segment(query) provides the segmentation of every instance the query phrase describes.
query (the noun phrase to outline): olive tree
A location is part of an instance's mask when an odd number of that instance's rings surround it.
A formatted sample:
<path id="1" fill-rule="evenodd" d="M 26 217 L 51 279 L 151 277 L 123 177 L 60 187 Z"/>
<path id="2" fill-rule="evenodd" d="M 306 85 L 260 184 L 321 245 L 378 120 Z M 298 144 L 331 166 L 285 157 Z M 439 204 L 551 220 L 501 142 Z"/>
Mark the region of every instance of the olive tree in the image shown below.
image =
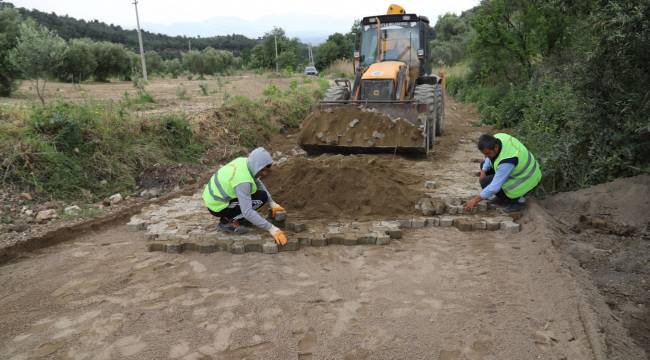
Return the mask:
<path id="1" fill-rule="evenodd" d="M 13 65 L 25 78 L 34 82 L 37 95 L 42 103 L 44 104 L 45 87 L 48 79 L 55 76 L 56 71 L 61 64 L 66 48 L 66 42 L 54 32 L 42 26 L 34 24 L 32 21 L 26 21 L 20 25 L 19 34 L 16 47 L 10 51 L 9 56 L 10 61 Z"/>

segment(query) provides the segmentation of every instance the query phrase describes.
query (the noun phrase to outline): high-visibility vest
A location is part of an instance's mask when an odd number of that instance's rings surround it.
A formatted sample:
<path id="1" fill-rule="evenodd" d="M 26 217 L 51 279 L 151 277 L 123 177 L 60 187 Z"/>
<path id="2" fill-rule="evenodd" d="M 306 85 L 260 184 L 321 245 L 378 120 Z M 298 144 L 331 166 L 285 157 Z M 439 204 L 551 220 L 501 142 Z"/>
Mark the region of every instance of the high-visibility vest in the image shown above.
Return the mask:
<path id="1" fill-rule="evenodd" d="M 541 180 L 542 176 L 540 167 L 533 155 L 519 140 L 510 135 L 501 133 L 493 135 L 501 141 L 502 146 L 499 155 L 495 161 L 493 168 L 497 169 L 502 160 L 515 157 L 518 159 L 518 163 L 502 186 L 502 190 L 504 191 L 508 198 L 515 199 L 523 196 L 537 186 Z"/>
<path id="2" fill-rule="evenodd" d="M 241 157 L 235 159 L 221 168 L 214 174 L 206 185 L 203 192 L 203 200 L 205 205 L 214 212 L 218 212 L 226 208 L 231 200 L 237 197 L 235 188 L 242 183 L 251 183 L 251 193 L 257 192 L 257 186 L 254 178 L 250 173 L 247 163 L 247 158 Z"/>

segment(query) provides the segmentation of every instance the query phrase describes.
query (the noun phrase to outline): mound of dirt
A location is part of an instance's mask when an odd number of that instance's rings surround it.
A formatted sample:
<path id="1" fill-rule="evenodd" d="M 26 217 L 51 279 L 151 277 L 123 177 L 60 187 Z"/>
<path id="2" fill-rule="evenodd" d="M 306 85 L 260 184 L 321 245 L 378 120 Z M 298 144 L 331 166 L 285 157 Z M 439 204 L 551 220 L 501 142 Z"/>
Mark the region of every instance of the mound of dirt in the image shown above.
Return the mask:
<path id="1" fill-rule="evenodd" d="M 338 155 L 313 158 L 298 158 L 274 167 L 271 174 L 265 181 L 275 200 L 287 208 L 289 212 L 299 212 L 300 216 L 307 218 L 338 218 L 357 219 L 371 217 L 394 219 L 400 215 L 413 213 L 415 204 L 421 195 L 409 189 L 410 185 L 418 183 L 416 179 L 401 170 L 399 162 L 386 159 L 380 159 L 364 156 L 348 156 Z"/>
<path id="2" fill-rule="evenodd" d="M 574 224 L 579 221 L 580 216 L 603 217 L 610 217 L 612 221 L 637 227 L 644 226 L 650 222 L 650 176 L 639 176 L 628 178 L 622 178 L 611 182 L 572 192 L 558 194 L 547 200 L 543 204 L 554 216 L 564 218 L 565 222 Z"/>
<path id="3" fill-rule="evenodd" d="M 302 125 L 302 130 L 298 139 L 299 144 L 304 145 L 334 146 L 349 147 L 418 148 L 424 146 L 423 130 L 405 119 L 399 118 L 392 118 L 385 114 L 368 109 L 355 107 L 341 107 L 339 108 L 329 108 L 322 111 L 313 112 L 306 117 Z"/>
<path id="4" fill-rule="evenodd" d="M 542 202 L 549 214 L 567 226 L 556 245 L 562 250 L 574 257 L 582 268 L 588 271 L 592 280 L 602 294 L 616 320 L 623 324 L 637 344 L 650 354 L 650 280 L 650 210 L 650 175 L 618 179 L 612 182 L 577 191 L 558 194 Z M 605 326 L 605 332 L 611 347 L 609 351 L 627 352 L 627 347 L 617 342 L 618 335 Z M 623 358 L 635 358 L 627 355 Z"/>

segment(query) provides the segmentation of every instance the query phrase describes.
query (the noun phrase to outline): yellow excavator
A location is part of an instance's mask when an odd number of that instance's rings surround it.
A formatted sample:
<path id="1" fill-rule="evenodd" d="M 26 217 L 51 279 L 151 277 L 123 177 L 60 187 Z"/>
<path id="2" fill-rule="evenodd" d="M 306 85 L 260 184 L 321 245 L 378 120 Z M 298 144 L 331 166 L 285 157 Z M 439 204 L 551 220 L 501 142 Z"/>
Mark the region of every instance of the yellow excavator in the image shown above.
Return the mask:
<path id="1" fill-rule="evenodd" d="M 346 153 L 391 152 L 426 154 L 431 151 L 436 137 L 444 133 L 444 102 L 443 77 L 432 73 L 432 62 L 428 44 L 432 31 L 427 17 L 408 13 L 399 5 L 390 5 L 387 14 L 364 17 L 361 22 L 354 55 L 354 80 L 336 79 L 325 95 L 323 100 L 314 107 L 303 123 L 298 144 L 309 153 L 334 152 Z"/>

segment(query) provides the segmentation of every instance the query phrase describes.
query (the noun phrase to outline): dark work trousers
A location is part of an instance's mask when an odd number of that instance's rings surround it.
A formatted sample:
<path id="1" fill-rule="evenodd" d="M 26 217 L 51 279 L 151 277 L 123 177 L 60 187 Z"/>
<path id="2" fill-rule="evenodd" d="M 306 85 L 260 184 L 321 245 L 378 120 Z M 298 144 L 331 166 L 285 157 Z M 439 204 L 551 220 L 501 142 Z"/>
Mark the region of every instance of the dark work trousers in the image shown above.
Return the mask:
<path id="1" fill-rule="evenodd" d="M 215 212 L 209 209 L 208 209 L 211 214 L 215 216 L 220 218 L 220 222 L 225 224 L 230 222 L 234 220 L 240 221 L 244 218 L 238 199 L 236 198 L 230 200 L 228 207 L 218 212 Z M 268 195 L 264 190 L 259 190 L 251 195 L 252 204 L 252 208 L 256 210 L 260 208 L 268 202 Z"/>
<path id="2" fill-rule="evenodd" d="M 491 183 L 495 175 L 495 169 L 492 167 L 490 170 L 486 171 L 486 176 L 480 180 L 480 186 L 484 189 Z M 519 198 L 512 199 L 508 197 L 501 188 L 498 193 L 495 194 L 498 199 L 504 202 L 509 203 L 518 203 Z M 480 165 L 480 169 L 483 170 L 484 161 L 482 161 Z"/>

